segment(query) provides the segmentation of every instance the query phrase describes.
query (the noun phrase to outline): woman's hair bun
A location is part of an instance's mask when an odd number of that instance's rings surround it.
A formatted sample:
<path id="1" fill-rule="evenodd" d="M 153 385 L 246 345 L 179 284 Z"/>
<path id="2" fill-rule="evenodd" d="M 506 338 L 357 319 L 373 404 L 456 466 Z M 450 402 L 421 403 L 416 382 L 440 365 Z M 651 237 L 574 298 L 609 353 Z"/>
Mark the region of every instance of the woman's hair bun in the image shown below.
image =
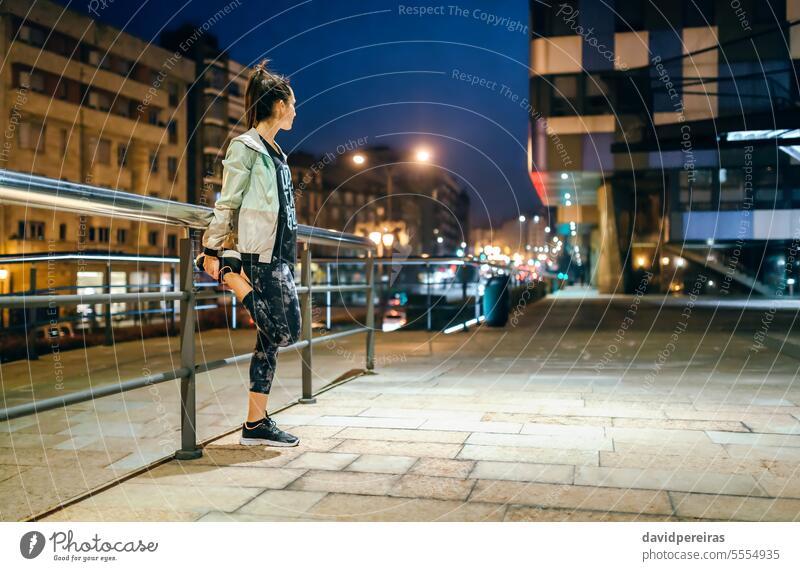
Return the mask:
<path id="1" fill-rule="evenodd" d="M 291 93 L 288 78 L 277 73 L 274 73 L 268 69 L 269 59 L 265 58 L 254 66 L 246 87 L 245 94 L 246 123 L 248 127 L 253 127 L 260 121 L 271 116 L 273 111 L 274 103 L 279 100 L 286 102 L 290 101 Z"/>
<path id="2" fill-rule="evenodd" d="M 263 58 L 254 68 L 255 73 L 263 73 L 270 74 L 268 67 L 270 60 L 267 58 Z"/>

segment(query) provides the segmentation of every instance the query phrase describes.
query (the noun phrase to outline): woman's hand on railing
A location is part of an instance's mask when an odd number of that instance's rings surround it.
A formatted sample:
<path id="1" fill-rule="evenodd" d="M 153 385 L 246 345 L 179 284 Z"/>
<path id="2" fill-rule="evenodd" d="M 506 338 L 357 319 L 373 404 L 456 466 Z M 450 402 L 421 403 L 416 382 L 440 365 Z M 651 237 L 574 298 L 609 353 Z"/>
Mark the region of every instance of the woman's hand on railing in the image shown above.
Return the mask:
<path id="1" fill-rule="evenodd" d="M 218 280 L 219 270 L 220 269 L 219 260 L 217 257 L 206 255 L 204 259 L 204 271 L 215 280 Z"/>

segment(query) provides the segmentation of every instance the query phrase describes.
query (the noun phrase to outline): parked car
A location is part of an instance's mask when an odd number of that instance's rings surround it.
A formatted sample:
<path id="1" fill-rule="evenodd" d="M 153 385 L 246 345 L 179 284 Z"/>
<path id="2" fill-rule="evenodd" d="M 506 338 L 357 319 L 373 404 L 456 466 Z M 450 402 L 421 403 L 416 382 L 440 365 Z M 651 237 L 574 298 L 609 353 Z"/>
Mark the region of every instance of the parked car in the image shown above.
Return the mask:
<path id="1" fill-rule="evenodd" d="M 49 324 L 37 327 L 34 331 L 34 335 L 36 339 L 46 339 L 71 337 L 75 336 L 74 330 L 72 324 L 68 322 L 61 322 L 53 324 Z"/>

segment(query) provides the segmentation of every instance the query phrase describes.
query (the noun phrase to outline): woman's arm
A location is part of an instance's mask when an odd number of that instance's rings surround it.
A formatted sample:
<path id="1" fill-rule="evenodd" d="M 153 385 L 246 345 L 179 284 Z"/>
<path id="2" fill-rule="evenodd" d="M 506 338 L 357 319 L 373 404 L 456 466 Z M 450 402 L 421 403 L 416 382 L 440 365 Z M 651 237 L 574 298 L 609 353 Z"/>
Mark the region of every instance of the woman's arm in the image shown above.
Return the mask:
<path id="1" fill-rule="evenodd" d="M 203 236 L 202 243 L 205 252 L 210 255 L 214 252 L 221 253 L 225 241 L 233 229 L 234 217 L 241 205 L 244 194 L 248 187 L 252 168 L 255 161 L 256 152 L 249 149 L 241 141 L 232 141 L 229 146 L 223 164 L 223 181 L 221 195 L 215 204 L 213 218 Z"/>

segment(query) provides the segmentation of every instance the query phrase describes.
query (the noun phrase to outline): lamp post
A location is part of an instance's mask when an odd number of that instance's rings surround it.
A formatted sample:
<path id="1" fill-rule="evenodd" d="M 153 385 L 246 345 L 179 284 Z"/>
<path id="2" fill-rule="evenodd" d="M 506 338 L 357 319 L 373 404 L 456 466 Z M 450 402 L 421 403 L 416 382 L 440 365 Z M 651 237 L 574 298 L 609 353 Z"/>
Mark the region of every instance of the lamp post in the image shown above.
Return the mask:
<path id="1" fill-rule="evenodd" d="M 393 182 L 394 164 L 382 165 L 386 172 L 386 195 L 387 199 L 386 212 L 386 218 L 388 225 L 393 226 L 393 207 L 392 209 Z M 426 148 L 419 148 L 414 152 L 415 162 L 420 163 L 428 163 L 431 158 L 431 154 Z M 357 167 L 361 167 L 367 163 L 367 156 L 361 153 L 357 153 L 353 155 L 352 160 Z M 390 248 L 394 240 L 393 234 L 389 234 L 392 236 L 390 243 L 386 244 L 385 239 L 381 238 L 382 243 Z M 384 232 L 382 235 L 387 236 Z"/>

